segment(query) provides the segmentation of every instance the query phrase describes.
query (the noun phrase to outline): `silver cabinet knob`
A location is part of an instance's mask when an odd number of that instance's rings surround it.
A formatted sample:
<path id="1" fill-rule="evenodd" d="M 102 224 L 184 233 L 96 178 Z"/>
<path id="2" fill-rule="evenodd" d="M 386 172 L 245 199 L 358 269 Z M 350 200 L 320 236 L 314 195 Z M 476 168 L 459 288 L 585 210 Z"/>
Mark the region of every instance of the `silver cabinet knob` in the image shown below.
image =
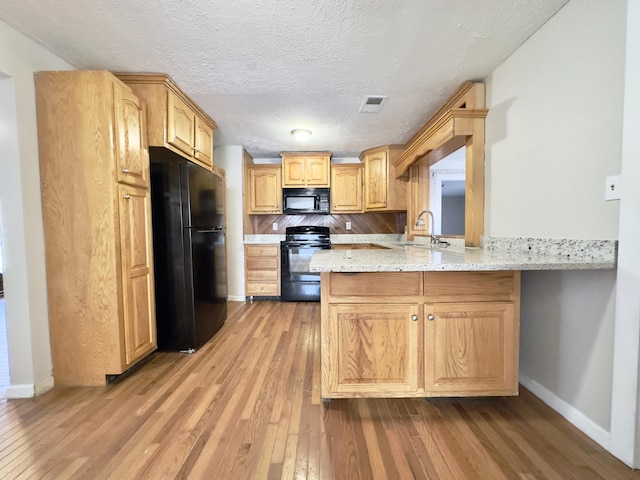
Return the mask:
<path id="1" fill-rule="evenodd" d="M 129 173 L 129 169 L 125 168 L 123 170 L 122 168 L 122 173 Z"/>
<path id="2" fill-rule="evenodd" d="M 126 199 L 130 199 L 131 197 L 131 195 L 127 194 L 123 195 L 123 198 Z"/>
<path id="3" fill-rule="evenodd" d="M 419 318 L 418 315 L 414 315 L 416 314 L 412 315 L 411 319 L 413 320 L 411 321 L 418 321 Z"/>
<path id="4" fill-rule="evenodd" d="M 435 317 L 434 316 L 433 314 L 430 314 L 427 316 L 428 320 L 433 321 Z"/>

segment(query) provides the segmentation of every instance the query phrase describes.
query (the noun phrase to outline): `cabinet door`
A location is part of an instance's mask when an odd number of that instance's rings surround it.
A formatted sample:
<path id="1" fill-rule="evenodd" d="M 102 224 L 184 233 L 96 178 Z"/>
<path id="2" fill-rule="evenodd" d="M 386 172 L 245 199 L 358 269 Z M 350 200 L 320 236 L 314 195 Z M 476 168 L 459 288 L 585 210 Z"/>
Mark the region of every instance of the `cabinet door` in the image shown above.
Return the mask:
<path id="1" fill-rule="evenodd" d="M 270 166 L 262 168 L 252 167 L 248 169 L 249 204 L 247 213 L 252 214 L 282 213 L 282 200 L 281 171 L 279 166 Z"/>
<path id="2" fill-rule="evenodd" d="M 118 82 L 114 82 L 115 133 L 117 181 L 145 187 L 149 186 L 149 164 L 148 151 L 146 147 L 146 139 L 144 113 L 141 103 L 130 89 Z"/>
<path id="3" fill-rule="evenodd" d="M 388 182 L 387 151 L 379 151 L 381 152 L 369 154 L 365 158 L 365 209 L 382 209 L 387 207 L 387 186 Z"/>
<path id="4" fill-rule="evenodd" d="M 195 128 L 195 115 L 191 108 L 172 92 L 168 92 L 167 133 L 167 143 L 175 147 L 189 156 L 193 158 L 194 150 Z"/>
<path id="5" fill-rule="evenodd" d="M 155 306 L 152 255 L 151 216 L 149 190 L 119 184 L 119 213 L 123 306 L 123 337 L 125 349 L 125 364 L 129 365 L 157 348 L 155 320 Z"/>
<path id="6" fill-rule="evenodd" d="M 306 177 L 306 185 L 309 187 L 330 187 L 330 177 L 329 173 L 330 167 L 330 159 L 327 157 L 307 157 L 305 169 Z"/>
<path id="7" fill-rule="evenodd" d="M 328 345 L 328 351 L 323 351 L 323 396 L 327 398 L 337 398 L 341 396 L 354 396 L 373 393 L 380 397 L 399 396 L 418 390 L 419 365 L 421 360 L 419 353 L 419 340 L 421 331 L 420 308 L 418 304 L 339 304 L 329 306 L 328 336 L 323 342 L 323 346 Z"/>
<path id="8" fill-rule="evenodd" d="M 363 170 L 362 165 L 342 165 L 336 164 L 331 169 L 331 206 L 332 213 L 363 213 L 362 181 L 362 176 Z"/>
<path id="9" fill-rule="evenodd" d="M 513 303 L 480 303 L 438 304 L 425 306 L 425 390 L 428 395 L 518 395 L 518 350 L 519 326 Z"/>
<path id="10" fill-rule="evenodd" d="M 283 175 L 282 183 L 283 187 L 297 187 L 306 185 L 306 171 L 305 173 L 306 164 L 305 159 L 300 157 L 295 157 L 291 158 L 284 158 L 282 166 L 282 177 Z"/>
<path id="11" fill-rule="evenodd" d="M 195 125 L 194 158 L 201 163 L 210 169 L 213 165 L 213 129 L 199 118 L 196 115 L 195 120 Z"/>

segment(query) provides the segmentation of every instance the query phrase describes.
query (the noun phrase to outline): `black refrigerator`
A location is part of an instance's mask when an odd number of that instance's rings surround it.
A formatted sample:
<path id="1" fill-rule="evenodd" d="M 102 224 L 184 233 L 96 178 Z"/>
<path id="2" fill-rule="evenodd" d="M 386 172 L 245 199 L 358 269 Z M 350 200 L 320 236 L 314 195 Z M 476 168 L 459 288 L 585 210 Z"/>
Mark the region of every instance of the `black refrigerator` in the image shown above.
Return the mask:
<path id="1" fill-rule="evenodd" d="M 214 173 L 190 162 L 176 161 L 174 157 L 160 156 L 156 159 L 151 150 L 151 189 L 158 349 L 164 350 L 192 352 L 204 345 L 221 327 L 226 319 L 226 302 L 227 298 L 224 203 L 224 180 Z"/>

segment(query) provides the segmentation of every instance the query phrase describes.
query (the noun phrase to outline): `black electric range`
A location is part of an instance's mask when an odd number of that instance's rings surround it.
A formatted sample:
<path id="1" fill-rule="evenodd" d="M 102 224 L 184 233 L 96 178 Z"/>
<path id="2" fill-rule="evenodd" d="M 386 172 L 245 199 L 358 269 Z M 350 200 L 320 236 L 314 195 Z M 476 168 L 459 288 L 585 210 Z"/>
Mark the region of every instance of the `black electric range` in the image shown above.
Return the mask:
<path id="1" fill-rule="evenodd" d="M 314 252 L 331 248 L 330 233 L 329 227 L 315 226 L 295 226 L 286 228 L 285 240 L 281 242 L 281 301 L 320 301 L 320 273 L 309 271 L 309 264 Z"/>

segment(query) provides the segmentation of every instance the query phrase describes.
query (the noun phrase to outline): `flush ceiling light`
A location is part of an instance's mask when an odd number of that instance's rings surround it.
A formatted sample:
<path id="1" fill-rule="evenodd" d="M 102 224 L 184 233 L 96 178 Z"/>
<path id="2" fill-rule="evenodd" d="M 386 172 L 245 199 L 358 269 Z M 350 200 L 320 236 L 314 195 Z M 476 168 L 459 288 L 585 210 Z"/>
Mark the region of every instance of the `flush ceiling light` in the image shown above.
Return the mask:
<path id="1" fill-rule="evenodd" d="M 308 141 L 310 137 L 312 132 L 310 130 L 304 129 L 295 129 L 291 131 L 291 133 L 298 142 L 304 142 Z"/>

